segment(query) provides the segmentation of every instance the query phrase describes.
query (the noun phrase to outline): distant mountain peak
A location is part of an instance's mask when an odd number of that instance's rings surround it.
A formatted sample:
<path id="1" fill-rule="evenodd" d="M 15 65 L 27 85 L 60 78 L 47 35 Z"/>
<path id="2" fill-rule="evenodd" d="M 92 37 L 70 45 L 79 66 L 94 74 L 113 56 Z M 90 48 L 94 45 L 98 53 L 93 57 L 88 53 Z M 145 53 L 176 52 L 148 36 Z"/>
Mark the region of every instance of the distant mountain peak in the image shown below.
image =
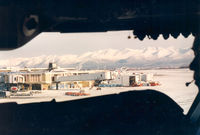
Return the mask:
<path id="1" fill-rule="evenodd" d="M 117 68 L 125 66 L 127 67 L 138 68 L 145 67 L 149 68 L 154 67 L 179 67 L 187 65 L 192 61 L 193 57 L 193 53 L 190 48 L 184 48 L 178 49 L 171 46 L 166 48 L 158 47 L 149 47 L 141 49 L 132 49 L 128 48 L 120 49 L 107 49 L 87 52 L 79 55 L 69 54 L 58 56 L 60 55 L 47 55 L 49 56 L 44 55 L 33 57 L 28 58 L 24 57 L 0 60 L 0 67 L 18 66 L 19 67 L 47 67 L 49 62 L 55 61 L 56 63 L 62 67 L 75 67 L 79 66 L 85 69 L 89 69 L 100 68 L 98 69 L 107 68 Z"/>

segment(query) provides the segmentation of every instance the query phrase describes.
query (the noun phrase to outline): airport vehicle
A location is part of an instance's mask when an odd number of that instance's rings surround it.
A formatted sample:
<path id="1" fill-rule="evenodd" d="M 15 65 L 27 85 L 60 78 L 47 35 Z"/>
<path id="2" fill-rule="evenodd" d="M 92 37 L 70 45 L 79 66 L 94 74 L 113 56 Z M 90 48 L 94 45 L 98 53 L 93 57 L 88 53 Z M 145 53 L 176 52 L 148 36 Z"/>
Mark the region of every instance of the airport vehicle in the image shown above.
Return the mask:
<path id="1" fill-rule="evenodd" d="M 10 89 L 11 92 L 15 93 L 19 90 L 18 87 L 14 86 L 13 85 Z"/>
<path id="2" fill-rule="evenodd" d="M 59 32 L 63 33 L 74 32 L 97 32 L 113 30 L 134 30 L 133 34 L 142 41 L 145 36 L 156 40 L 160 33 L 166 40 L 171 34 L 175 39 L 181 34 L 187 37 L 190 33 L 195 36 L 193 47 L 195 58 L 191 64 L 191 70 L 195 70 L 194 77 L 196 85 L 200 88 L 200 37 L 199 22 L 200 0 L 106 0 L 48 0 L 0 0 L 0 49 L 13 49 L 23 45 L 42 32 Z M 184 116 L 180 107 L 172 99 L 161 93 L 149 90 L 138 92 L 132 92 L 122 93 L 118 95 L 113 95 L 97 97 L 61 103 L 56 103 L 55 101 L 44 103 L 38 103 L 23 105 L 17 105 L 16 103 L 0 104 L 1 111 L 0 132 L 5 135 L 6 134 L 61 134 L 163 134 L 195 134 L 200 134 L 200 95 L 199 92 L 188 114 Z M 139 108 L 133 109 L 134 105 Z"/>
<path id="3" fill-rule="evenodd" d="M 65 95 L 74 96 L 89 96 L 90 94 L 83 92 L 85 91 L 82 91 L 78 92 L 66 92 Z"/>

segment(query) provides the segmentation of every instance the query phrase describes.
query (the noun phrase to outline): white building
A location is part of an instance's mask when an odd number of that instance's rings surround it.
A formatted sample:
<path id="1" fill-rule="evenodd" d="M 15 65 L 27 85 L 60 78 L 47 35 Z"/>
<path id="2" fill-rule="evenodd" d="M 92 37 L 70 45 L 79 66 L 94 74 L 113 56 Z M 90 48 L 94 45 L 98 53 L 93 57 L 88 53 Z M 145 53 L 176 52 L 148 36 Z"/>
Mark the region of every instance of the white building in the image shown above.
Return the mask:
<path id="1" fill-rule="evenodd" d="M 76 75 L 66 76 L 59 76 L 55 78 L 55 81 L 58 82 L 73 81 L 84 81 L 99 80 L 110 80 L 112 79 L 111 72 L 99 72 L 95 73 L 89 73 Z"/>
<path id="2" fill-rule="evenodd" d="M 5 76 L 3 76 L 4 78 L 5 83 L 14 84 L 21 83 L 25 83 L 25 77 L 23 76 L 19 73 L 20 74 L 16 73 L 9 73 Z"/>
<path id="3" fill-rule="evenodd" d="M 148 82 L 149 81 L 153 81 L 153 74 L 151 73 L 147 73 L 149 74 L 141 74 L 141 81 Z"/>

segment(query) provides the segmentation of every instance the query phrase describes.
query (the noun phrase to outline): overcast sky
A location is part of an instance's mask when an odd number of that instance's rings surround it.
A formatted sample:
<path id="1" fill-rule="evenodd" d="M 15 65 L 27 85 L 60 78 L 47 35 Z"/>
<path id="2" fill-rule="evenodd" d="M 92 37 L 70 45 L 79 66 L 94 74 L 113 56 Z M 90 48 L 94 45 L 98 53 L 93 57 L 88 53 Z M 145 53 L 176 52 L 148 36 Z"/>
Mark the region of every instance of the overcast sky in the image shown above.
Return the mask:
<path id="1" fill-rule="evenodd" d="M 125 49 L 123 48 L 140 49 L 150 47 L 166 47 L 173 46 L 176 48 L 191 48 L 194 38 L 191 34 L 188 38 L 184 38 L 183 36 L 179 36 L 178 40 L 173 38 L 172 37 L 167 40 L 164 40 L 161 35 L 156 41 L 151 39 L 146 38 L 142 41 L 133 38 L 132 32 L 133 31 L 119 31 L 117 32 L 113 32 L 93 33 L 75 33 L 71 34 L 49 33 L 43 33 L 38 36 L 30 42 L 28 43 L 24 46 L 18 49 L 10 51 L 1 51 L 0 54 L 0 58 L 3 59 L 7 58 L 26 57 L 31 57 L 43 55 L 54 55 L 75 54 L 79 54 L 77 55 L 90 51 L 94 51 L 98 50 L 111 48 L 114 49 Z M 132 38 L 130 39 L 126 38 L 131 34 Z"/>

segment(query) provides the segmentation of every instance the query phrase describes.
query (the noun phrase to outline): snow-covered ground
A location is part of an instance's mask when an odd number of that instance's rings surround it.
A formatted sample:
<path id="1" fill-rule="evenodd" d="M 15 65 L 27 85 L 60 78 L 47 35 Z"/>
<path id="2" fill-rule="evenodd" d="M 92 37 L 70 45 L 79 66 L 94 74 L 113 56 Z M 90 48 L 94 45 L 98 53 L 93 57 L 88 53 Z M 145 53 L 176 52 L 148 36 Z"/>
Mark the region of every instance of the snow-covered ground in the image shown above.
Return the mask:
<path id="1" fill-rule="evenodd" d="M 90 89 L 92 90 L 86 89 L 84 89 L 86 93 L 90 93 L 90 96 L 78 96 L 80 97 L 74 96 L 69 96 L 65 95 L 65 92 L 70 91 L 75 91 L 73 90 L 49 90 L 41 91 L 41 93 L 37 93 L 32 95 L 33 96 L 23 96 L 13 97 L 2 99 L 0 99 L 0 103 L 11 102 L 16 102 L 19 104 L 35 102 L 51 101 L 52 99 L 56 99 L 57 102 L 65 101 L 70 100 L 76 100 L 82 98 L 86 98 L 94 96 L 107 95 L 107 94 L 118 93 L 126 91 L 135 90 L 154 89 L 164 93 L 171 97 L 174 100 L 184 109 L 184 113 L 187 113 L 198 91 L 198 90 L 194 83 L 193 83 L 188 87 L 185 86 L 185 83 L 192 80 L 193 72 L 188 69 L 165 69 L 161 70 L 150 70 L 136 71 L 139 72 L 155 73 L 154 80 L 161 82 L 161 86 L 135 87 L 119 87 L 103 88 L 100 90 L 96 90 L 96 88 Z"/>
<path id="2" fill-rule="evenodd" d="M 153 89 L 157 90 L 166 94 L 169 96 L 175 101 L 184 109 L 184 111 L 185 115 L 188 111 L 194 100 L 196 96 L 198 91 L 198 87 L 193 83 L 191 83 L 187 88 L 185 85 L 186 82 L 189 82 L 193 80 L 193 71 L 192 71 L 188 69 L 170 69 L 166 70 L 165 69 L 161 70 L 150 70 L 144 71 L 142 72 L 146 72 L 155 73 L 154 80 L 158 80 L 162 85 L 157 87 L 153 87 Z"/>

